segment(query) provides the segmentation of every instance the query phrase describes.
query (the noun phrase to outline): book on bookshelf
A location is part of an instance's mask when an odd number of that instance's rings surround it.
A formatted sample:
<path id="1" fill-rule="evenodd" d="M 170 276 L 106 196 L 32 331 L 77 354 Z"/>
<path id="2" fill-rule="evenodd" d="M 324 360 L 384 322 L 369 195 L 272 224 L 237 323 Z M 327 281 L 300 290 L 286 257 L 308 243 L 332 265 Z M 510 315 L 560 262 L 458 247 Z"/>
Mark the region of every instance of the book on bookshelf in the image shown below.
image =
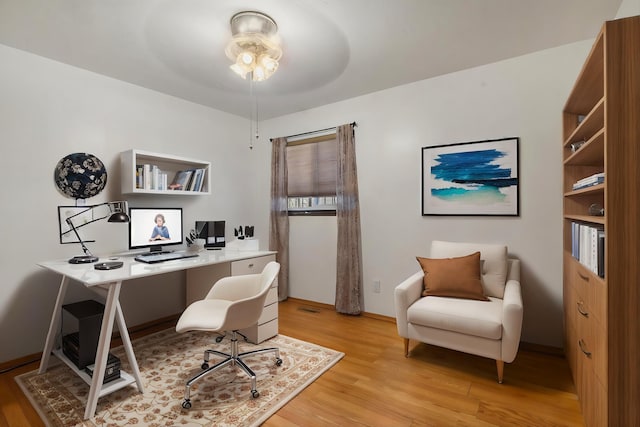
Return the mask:
<path id="1" fill-rule="evenodd" d="M 605 233 L 603 228 L 576 222 L 572 222 L 571 233 L 572 244 L 571 246 L 572 256 L 592 272 L 600 277 L 604 277 L 604 261 L 605 239 Z"/>
<path id="2" fill-rule="evenodd" d="M 605 259 L 604 255 L 605 251 L 605 233 L 603 229 L 599 229 L 597 235 L 597 245 L 598 247 L 597 251 L 598 255 L 597 264 L 597 273 L 599 277 L 604 278 L 605 276 Z"/>
<path id="3" fill-rule="evenodd" d="M 604 182 L 604 173 L 598 173 L 579 180 L 573 184 L 572 189 L 575 190 L 588 187 L 599 184 Z"/>

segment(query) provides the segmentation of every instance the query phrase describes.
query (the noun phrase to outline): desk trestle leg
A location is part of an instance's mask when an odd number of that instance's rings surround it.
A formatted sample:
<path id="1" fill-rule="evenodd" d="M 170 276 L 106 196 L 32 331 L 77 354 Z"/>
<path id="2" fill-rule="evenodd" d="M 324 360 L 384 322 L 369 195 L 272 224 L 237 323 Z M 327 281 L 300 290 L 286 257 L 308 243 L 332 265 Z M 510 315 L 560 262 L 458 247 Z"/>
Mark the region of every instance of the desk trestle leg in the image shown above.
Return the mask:
<path id="1" fill-rule="evenodd" d="M 61 309 L 64 299 L 69 281 L 68 276 L 63 276 L 61 281 L 57 298 L 53 311 L 49 329 L 46 340 L 44 349 L 42 354 L 41 361 L 38 372 L 40 374 L 45 373 L 48 367 L 49 360 L 51 353 L 54 348 L 57 333 L 60 326 L 61 316 Z"/>

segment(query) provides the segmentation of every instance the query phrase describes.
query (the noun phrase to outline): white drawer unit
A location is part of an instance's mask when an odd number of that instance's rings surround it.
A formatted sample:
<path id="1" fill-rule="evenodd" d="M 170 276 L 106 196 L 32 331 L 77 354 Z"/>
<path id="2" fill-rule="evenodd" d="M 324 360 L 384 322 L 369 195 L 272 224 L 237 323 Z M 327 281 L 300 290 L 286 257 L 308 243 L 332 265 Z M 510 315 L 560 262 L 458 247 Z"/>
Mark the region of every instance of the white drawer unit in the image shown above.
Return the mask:
<path id="1" fill-rule="evenodd" d="M 278 280 L 276 278 L 267 296 L 262 314 L 256 325 L 239 331 L 242 334 L 247 337 L 248 341 L 257 344 L 278 334 Z M 275 260 L 275 254 L 261 257 L 231 262 L 231 275 L 257 274 L 261 272 L 268 263 Z"/>
<path id="2" fill-rule="evenodd" d="M 233 276 L 251 274 L 257 274 L 261 273 L 265 266 L 270 262 L 275 260 L 275 255 L 269 255 L 265 256 L 245 259 L 231 262 L 231 275 Z"/>
<path id="3" fill-rule="evenodd" d="M 187 305 L 204 298 L 214 284 L 223 277 L 251 274 L 259 274 L 269 262 L 275 261 L 275 254 L 267 255 L 244 259 L 187 270 L 186 301 Z M 278 334 L 278 282 L 276 278 L 267 296 L 262 314 L 257 324 L 253 326 L 239 331 L 251 342 L 257 344 Z"/>

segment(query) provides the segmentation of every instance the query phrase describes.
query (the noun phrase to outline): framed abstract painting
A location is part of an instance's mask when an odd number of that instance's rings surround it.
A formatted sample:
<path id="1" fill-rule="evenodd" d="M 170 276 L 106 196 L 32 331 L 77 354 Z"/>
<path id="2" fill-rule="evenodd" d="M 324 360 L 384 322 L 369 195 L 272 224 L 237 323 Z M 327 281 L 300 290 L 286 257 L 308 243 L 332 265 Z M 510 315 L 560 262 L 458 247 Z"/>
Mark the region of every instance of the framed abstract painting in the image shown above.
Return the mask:
<path id="1" fill-rule="evenodd" d="M 518 174 L 519 158 L 518 151 L 519 137 L 442 145 L 422 148 L 422 215 L 468 215 L 519 216 L 519 178 Z"/>

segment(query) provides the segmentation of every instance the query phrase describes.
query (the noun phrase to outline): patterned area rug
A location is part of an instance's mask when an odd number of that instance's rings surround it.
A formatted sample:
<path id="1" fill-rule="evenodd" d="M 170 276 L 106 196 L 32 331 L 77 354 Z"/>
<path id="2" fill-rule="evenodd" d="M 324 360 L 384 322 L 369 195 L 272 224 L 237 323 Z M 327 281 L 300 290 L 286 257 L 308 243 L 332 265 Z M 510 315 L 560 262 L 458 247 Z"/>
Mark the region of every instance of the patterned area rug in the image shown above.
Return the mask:
<path id="1" fill-rule="evenodd" d="M 89 386 L 52 355 L 50 366 L 46 373 L 38 375 L 36 370 L 15 378 L 47 425 L 54 426 L 258 426 L 343 357 L 342 353 L 282 335 L 277 336 L 257 346 L 247 343 L 240 343 L 240 352 L 263 347 L 279 347 L 283 365 L 276 367 L 273 353 L 245 359 L 257 376 L 257 388 L 261 395 L 256 400 L 250 396 L 250 380 L 243 371 L 229 366 L 206 377 L 191 388 L 192 409 L 186 410 L 181 407 L 185 382 L 201 370 L 203 349 L 208 348 L 229 352 L 229 338 L 217 345 L 209 333 L 177 333 L 171 329 L 133 341 L 133 346 L 141 372 L 145 393 L 139 393 L 134 384 L 99 399 L 96 415 L 93 419 L 82 421 Z M 110 351 L 121 359 L 123 371 L 128 369 L 124 349 L 119 347 Z M 219 360 L 212 356 L 211 362 Z"/>

